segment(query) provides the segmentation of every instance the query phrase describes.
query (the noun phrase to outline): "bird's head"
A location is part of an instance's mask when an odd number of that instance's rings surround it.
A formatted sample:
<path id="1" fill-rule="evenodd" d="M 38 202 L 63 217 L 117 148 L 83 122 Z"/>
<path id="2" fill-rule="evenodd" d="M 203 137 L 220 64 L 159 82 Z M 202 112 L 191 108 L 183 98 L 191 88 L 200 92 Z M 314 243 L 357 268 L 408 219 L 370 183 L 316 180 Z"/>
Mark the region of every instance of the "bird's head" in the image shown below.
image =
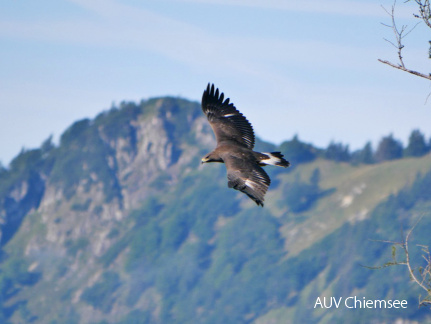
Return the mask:
<path id="1" fill-rule="evenodd" d="M 201 159 L 201 164 L 205 163 L 212 162 L 210 155 L 211 154 L 207 154 L 206 156 Z"/>
<path id="2" fill-rule="evenodd" d="M 223 162 L 221 158 L 216 154 L 213 152 L 211 152 L 201 159 L 201 164 L 205 163 L 214 162 Z"/>

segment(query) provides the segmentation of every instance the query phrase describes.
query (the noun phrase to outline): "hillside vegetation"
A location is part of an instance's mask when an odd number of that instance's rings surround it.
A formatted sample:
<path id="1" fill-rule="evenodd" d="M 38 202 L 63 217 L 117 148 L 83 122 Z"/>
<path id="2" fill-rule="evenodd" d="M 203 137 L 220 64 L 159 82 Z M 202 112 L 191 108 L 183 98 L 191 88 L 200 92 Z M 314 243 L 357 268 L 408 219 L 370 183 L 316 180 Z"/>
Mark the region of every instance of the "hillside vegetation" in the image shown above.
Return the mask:
<path id="1" fill-rule="evenodd" d="M 293 165 L 288 169 L 266 168 L 273 181 L 262 209 L 244 195 L 227 187 L 225 166 L 218 164 L 200 165 L 200 159 L 215 146 L 214 136 L 197 103 L 177 98 L 165 97 L 134 103 L 125 102 L 96 117 L 75 122 L 62 135 L 58 147 L 49 138 L 38 149 L 24 150 L 5 168 L 0 168 L 1 259 L 0 270 L 0 323 L 282 323 L 365 323 L 402 321 L 408 323 L 431 321 L 430 309 L 418 308 L 419 288 L 410 282 L 406 269 L 399 267 L 372 270 L 363 266 L 381 266 L 391 259 L 391 246 L 375 240 L 402 241 L 402 233 L 423 217 L 414 232 L 412 243 L 412 257 L 416 265 L 421 265 L 420 250 L 414 244 L 431 245 L 431 164 L 430 145 L 419 131 L 413 131 L 406 148 L 389 134 L 374 151 L 369 143 L 355 153 L 342 143 L 330 143 L 325 150 L 303 142 L 296 136 L 278 146 L 257 139 L 257 150 L 267 151 L 280 150 Z M 314 309 L 316 298 L 325 296 L 408 300 L 408 309 Z"/>

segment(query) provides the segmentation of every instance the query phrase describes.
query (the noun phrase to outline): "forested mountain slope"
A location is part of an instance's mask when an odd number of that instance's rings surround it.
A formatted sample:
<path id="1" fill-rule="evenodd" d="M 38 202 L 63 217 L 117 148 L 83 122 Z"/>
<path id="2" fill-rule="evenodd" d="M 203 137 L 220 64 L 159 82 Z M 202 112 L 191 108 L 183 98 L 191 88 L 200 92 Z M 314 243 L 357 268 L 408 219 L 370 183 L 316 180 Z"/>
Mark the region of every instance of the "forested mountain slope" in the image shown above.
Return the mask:
<path id="1" fill-rule="evenodd" d="M 76 122 L 65 131 L 57 147 L 49 139 L 37 149 L 21 151 L 8 168 L 0 169 L 1 258 L 0 293 L 1 302 L 0 323 L 291 323 L 378 322 L 392 322 L 401 318 L 404 323 L 431 320 L 430 309 L 416 307 L 420 290 L 410 282 L 407 270 L 399 266 L 373 271 L 362 266 L 379 266 L 391 259 L 391 246 L 374 240 L 402 240 L 401 228 L 408 230 L 421 215 L 422 219 L 414 232 L 414 243 L 431 245 L 429 231 L 431 223 L 431 155 L 423 153 L 402 158 L 390 149 L 388 159 L 380 150 L 373 161 L 367 148 L 351 155 L 343 145 L 331 143 L 327 149 L 318 149 L 295 138 L 277 146 L 258 140 L 257 149 L 262 151 L 281 150 L 292 163 L 290 168 L 266 168 L 273 180 L 263 208 L 258 207 L 244 195 L 227 187 L 225 167 L 220 164 L 200 165 L 200 159 L 215 146 L 214 136 L 197 103 L 168 97 L 133 103 L 124 103 L 96 117 Z M 407 299 L 407 309 L 314 309 L 317 297 L 347 297 L 356 296 L 372 299 Z"/>

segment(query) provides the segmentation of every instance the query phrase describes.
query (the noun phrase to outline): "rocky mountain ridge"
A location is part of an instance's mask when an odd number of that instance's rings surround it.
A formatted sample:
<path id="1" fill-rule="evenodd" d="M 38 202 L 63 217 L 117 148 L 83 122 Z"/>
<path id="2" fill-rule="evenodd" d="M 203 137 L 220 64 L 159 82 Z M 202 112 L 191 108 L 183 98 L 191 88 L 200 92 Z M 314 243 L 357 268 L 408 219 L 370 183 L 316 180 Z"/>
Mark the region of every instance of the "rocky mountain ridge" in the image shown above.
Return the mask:
<path id="1" fill-rule="evenodd" d="M 430 155 L 387 162 L 375 165 L 356 165 L 311 157 L 317 150 L 294 139 L 279 147 L 257 140 L 263 151 L 295 147 L 290 153 L 309 157 L 287 170 L 267 169 L 273 180 L 264 209 L 258 208 L 242 194 L 226 188 L 226 173 L 223 165 L 200 166 L 200 158 L 215 146 L 214 136 L 198 104 L 183 99 L 166 97 L 152 99 L 138 103 L 124 103 L 91 119 L 77 121 L 67 129 L 55 147 L 49 138 L 39 149 L 24 151 L 13 160 L 8 170 L 0 170 L 0 204 L 2 255 L 0 269 L 2 310 L 0 321 L 6 323 L 242 323 L 293 323 L 309 318 L 310 323 L 344 319 L 351 314 L 344 312 L 317 313 L 308 307 L 311 301 L 325 292 L 329 294 L 372 293 L 383 299 L 407 287 L 400 272 L 392 272 L 396 285 L 383 273 L 371 274 L 355 266 L 360 262 L 374 264 L 384 260 L 384 248 L 364 242 L 379 235 L 392 240 L 399 222 L 408 227 L 420 211 L 426 213 L 431 197 L 409 194 L 419 186 L 426 187 L 426 176 L 431 168 Z M 425 312 L 412 307 L 406 313 L 355 313 L 357 320 L 395 320 L 414 321 L 429 317 Z M 413 306 L 417 291 L 413 289 L 405 296 Z M 338 250 L 340 240 L 351 252 Z M 419 231 L 418 236 L 426 244 L 426 235 Z M 344 253 L 344 262 L 336 257 Z M 397 204 L 389 205 L 393 196 Z"/>

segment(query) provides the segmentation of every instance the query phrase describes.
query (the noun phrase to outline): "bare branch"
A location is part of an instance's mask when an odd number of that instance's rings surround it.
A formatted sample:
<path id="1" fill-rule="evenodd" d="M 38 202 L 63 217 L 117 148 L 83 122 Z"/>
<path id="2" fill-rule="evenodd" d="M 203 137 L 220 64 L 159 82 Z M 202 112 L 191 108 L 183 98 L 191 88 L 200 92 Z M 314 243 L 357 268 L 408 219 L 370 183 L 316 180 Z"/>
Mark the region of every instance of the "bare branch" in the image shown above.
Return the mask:
<path id="1" fill-rule="evenodd" d="M 405 67 L 403 60 L 402 54 L 402 50 L 404 47 L 403 43 L 402 45 L 402 40 L 414 30 L 419 23 L 418 23 L 413 27 L 411 29 L 407 30 L 408 26 L 406 25 L 402 25 L 400 30 L 398 27 L 395 20 L 395 12 L 396 0 L 394 2 L 394 3 L 391 8 L 391 11 L 388 11 L 385 7 L 381 6 L 385 11 L 391 18 L 391 25 L 382 23 L 385 27 L 391 28 L 393 32 L 396 40 L 396 44 L 386 39 L 385 40 L 389 42 L 391 44 L 396 48 L 398 49 L 398 55 L 400 63 L 402 67 Z"/>
<path id="2" fill-rule="evenodd" d="M 414 14 L 414 17 L 420 19 L 425 22 L 426 25 L 430 28 L 431 28 L 431 10 L 430 1 L 428 0 L 414 0 L 418 6 L 419 8 L 419 16 L 418 14 Z M 412 0 L 410 0 L 405 1 L 408 2 Z"/>
<path id="3" fill-rule="evenodd" d="M 402 51 L 405 46 L 403 44 L 403 39 L 411 33 L 417 26 L 420 22 L 416 23 L 413 27 L 409 29 L 407 25 L 402 25 L 400 29 L 396 24 L 395 15 L 396 0 L 395 0 L 390 10 L 389 10 L 382 6 L 385 12 L 390 16 L 391 20 L 391 24 L 382 23 L 382 25 L 386 27 L 391 29 L 394 35 L 395 41 L 391 41 L 385 38 L 383 39 L 386 41 L 397 49 L 399 64 L 395 64 L 386 60 L 379 59 L 380 62 L 388 65 L 392 67 L 409 73 L 426 79 L 431 80 L 431 74 L 426 74 L 412 70 L 406 67 L 403 58 Z M 419 15 L 413 15 L 417 18 L 422 19 L 431 29 L 431 17 L 430 0 L 413 0 L 418 4 L 419 8 Z M 412 0 L 408 0 L 404 2 L 408 2 Z M 430 51 L 431 54 L 431 48 Z"/>
<path id="4" fill-rule="evenodd" d="M 410 257 L 408 249 L 408 242 L 411 234 L 416 226 L 422 218 L 421 216 L 419 219 L 410 230 L 406 236 L 403 248 L 406 255 L 406 264 L 408 268 L 411 278 L 422 288 L 429 294 L 430 290 L 429 287 L 425 286 L 423 283 L 425 279 L 423 276 L 423 282 L 420 282 L 414 273 L 413 268 L 412 270 L 411 264 Z M 429 265 L 428 263 L 427 268 Z"/>
<path id="5" fill-rule="evenodd" d="M 426 79 L 431 80 L 431 76 L 429 73 L 428 75 L 412 70 L 406 68 L 405 66 L 397 65 L 385 60 L 378 59 L 380 62 L 388 65 L 395 68 L 409 73 Z"/>
<path id="6" fill-rule="evenodd" d="M 419 296 L 419 306 L 425 306 L 431 304 L 431 255 L 428 246 L 422 245 L 417 245 L 423 251 L 422 258 L 426 261 L 426 266 L 424 267 L 413 268 L 409 250 L 409 240 L 412 233 L 415 228 L 421 220 L 423 216 L 421 216 L 409 231 L 405 237 L 402 242 L 387 241 L 383 240 L 377 240 L 384 243 L 392 243 L 392 261 L 387 262 L 383 266 L 373 267 L 367 267 L 365 268 L 376 270 L 396 265 L 402 265 L 407 266 L 410 278 L 420 287 L 425 290 L 427 294 L 425 298 L 421 299 L 421 296 Z M 396 255 L 397 247 L 399 247 L 404 253 L 406 260 L 401 262 L 397 260 Z"/>

